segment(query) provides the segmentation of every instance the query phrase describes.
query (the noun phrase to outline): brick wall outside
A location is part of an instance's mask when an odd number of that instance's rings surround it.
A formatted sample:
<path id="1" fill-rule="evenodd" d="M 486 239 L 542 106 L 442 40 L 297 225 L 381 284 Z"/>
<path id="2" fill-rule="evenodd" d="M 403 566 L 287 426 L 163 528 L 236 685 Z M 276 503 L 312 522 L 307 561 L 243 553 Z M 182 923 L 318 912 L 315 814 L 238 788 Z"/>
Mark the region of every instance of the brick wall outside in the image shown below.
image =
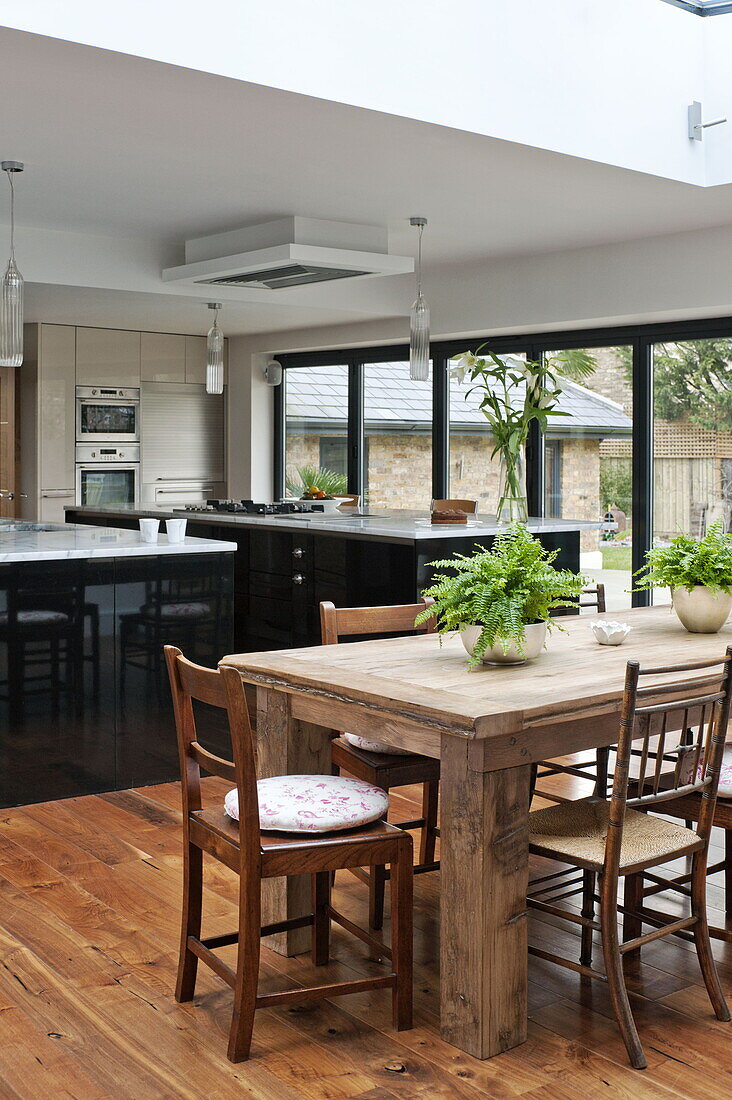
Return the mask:
<path id="1" fill-rule="evenodd" d="M 431 502 L 432 458 L 431 438 L 425 434 L 368 434 L 368 474 L 369 502 L 373 505 L 427 511 Z M 499 460 L 491 458 L 492 443 L 487 436 L 452 433 L 451 438 L 450 465 L 450 491 L 452 496 L 477 500 L 480 513 L 494 513 L 497 507 Z M 561 475 L 562 517 L 595 520 L 599 518 L 599 445 L 597 440 L 563 441 Z M 287 473 L 293 473 L 295 466 L 303 464 L 319 465 L 319 435 L 291 433 L 287 440 Z M 582 549 L 596 549 L 597 534 L 591 531 L 582 533 Z"/>

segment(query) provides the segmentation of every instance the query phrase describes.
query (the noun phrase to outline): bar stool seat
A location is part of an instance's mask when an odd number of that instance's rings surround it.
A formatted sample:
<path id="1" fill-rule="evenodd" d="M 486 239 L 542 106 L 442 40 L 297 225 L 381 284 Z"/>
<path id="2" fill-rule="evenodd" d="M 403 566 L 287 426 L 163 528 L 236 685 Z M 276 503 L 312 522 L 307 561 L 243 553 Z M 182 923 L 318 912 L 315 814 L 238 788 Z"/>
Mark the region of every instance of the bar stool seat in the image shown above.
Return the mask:
<path id="1" fill-rule="evenodd" d="M 68 623 L 70 619 L 69 615 L 60 611 L 48 609 L 24 609 L 17 612 L 16 620 L 18 624 L 27 625 L 41 624 L 40 625 Z M 8 620 L 8 613 L 3 611 L 0 615 L 0 624 L 7 624 Z"/>

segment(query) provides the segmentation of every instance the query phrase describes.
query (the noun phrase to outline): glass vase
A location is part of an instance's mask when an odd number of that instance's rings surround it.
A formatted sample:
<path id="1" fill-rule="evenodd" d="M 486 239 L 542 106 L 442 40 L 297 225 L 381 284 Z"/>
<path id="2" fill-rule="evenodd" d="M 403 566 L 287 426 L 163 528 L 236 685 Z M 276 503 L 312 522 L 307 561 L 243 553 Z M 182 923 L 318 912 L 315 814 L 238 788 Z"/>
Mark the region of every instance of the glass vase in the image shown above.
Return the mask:
<path id="1" fill-rule="evenodd" d="M 520 448 L 516 455 L 501 451 L 500 457 L 499 480 L 499 497 L 497 509 L 497 520 L 504 523 L 523 522 L 528 521 L 528 510 L 526 494 L 526 482 L 524 449 Z"/>

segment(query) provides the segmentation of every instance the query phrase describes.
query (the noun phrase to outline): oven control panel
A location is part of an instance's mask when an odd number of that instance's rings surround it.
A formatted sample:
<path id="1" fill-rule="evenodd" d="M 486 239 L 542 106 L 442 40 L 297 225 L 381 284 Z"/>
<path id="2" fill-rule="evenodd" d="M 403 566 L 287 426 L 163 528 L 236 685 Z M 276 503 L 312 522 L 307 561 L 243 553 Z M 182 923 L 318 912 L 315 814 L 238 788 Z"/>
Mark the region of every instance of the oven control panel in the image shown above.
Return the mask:
<path id="1" fill-rule="evenodd" d="M 76 445 L 76 463 L 138 463 L 140 459 L 140 444 L 104 445 L 106 444 L 92 444 Z"/>

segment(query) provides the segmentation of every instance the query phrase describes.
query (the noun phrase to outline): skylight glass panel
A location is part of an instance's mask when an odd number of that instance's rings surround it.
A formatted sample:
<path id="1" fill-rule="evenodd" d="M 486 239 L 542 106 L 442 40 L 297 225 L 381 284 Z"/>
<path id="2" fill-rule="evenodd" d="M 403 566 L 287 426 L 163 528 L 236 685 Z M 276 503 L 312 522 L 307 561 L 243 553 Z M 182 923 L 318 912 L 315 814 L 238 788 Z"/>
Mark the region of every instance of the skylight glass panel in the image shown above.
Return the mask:
<path id="1" fill-rule="evenodd" d="M 665 2 L 693 13 L 700 16 L 709 16 L 723 14 L 732 12 L 732 0 L 662 0 Z"/>

